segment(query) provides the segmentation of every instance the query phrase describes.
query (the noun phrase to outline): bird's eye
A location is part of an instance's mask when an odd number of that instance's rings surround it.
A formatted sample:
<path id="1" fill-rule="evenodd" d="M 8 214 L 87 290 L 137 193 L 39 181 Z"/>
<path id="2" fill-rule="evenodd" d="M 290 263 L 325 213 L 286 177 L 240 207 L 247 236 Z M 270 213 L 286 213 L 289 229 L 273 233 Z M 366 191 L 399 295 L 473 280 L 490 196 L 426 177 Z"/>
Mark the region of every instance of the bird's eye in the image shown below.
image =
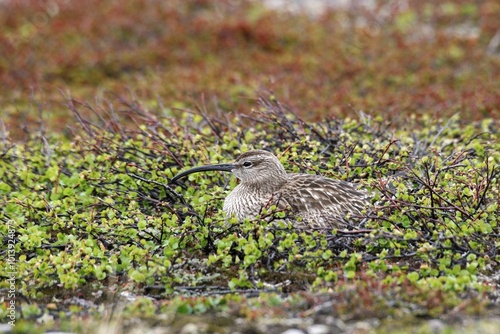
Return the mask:
<path id="1" fill-rule="evenodd" d="M 252 162 L 248 161 L 245 161 L 243 164 L 244 167 L 248 167 L 247 168 L 252 166 Z"/>

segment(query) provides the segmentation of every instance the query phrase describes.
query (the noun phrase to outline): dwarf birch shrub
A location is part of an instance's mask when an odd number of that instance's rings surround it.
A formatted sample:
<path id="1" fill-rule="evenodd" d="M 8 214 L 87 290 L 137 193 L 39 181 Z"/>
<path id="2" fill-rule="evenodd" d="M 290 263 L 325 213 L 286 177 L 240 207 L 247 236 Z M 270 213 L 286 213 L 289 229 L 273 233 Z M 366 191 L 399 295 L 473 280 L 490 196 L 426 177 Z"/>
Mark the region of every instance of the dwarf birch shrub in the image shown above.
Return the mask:
<path id="1" fill-rule="evenodd" d="M 188 110 L 178 119 L 158 119 L 144 110 L 130 110 L 141 115 L 145 125 L 130 129 L 111 120 L 106 128 L 80 120 L 83 129 L 73 138 L 34 136 L 24 144 L 2 143 L 0 166 L 1 233 L 7 237 L 7 222 L 15 228 L 16 274 L 21 284 L 21 293 L 30 298 L 42 297 L 45 290 L 55 287 L 66 289 L 99 288 L 116 281 L 129 284 L 130 289 L 160 287 L 161 293 L 172 294 L 185 287 L 232 289 L 280 289 L 284 291 L 334 288 L 340 280 L 354 280 L 368 276 L 381 279 L 388 284 L 410 284 L 430 286 L 448 291 L 484 290 L 483 278 L 499 269 L 499 180 L 500 144 L 494 123 L 490 121 L 466 125 L 455 119 L 444 122 L 429 119 L 413 120 L 407 129 L 394 129 L 379 119 L 344 120 L 332 119 L 317 123 L 306 123 L 277 101 L 261 99 L 255 121 L 235 119 L 232 124 Z M 259 219 L 240 222 L 225 218 L 221 208 L 224 197 L 238 182 L 233 176 L 216 173 L 192 174 L 180 184 L 171 184 L 170 179 L 182 169 L 211 162 L 231 161 L 237 154 L 252 148 L 267 149 L 276 153 L 289 172 L 315 173 L 362 184 L 373 193 L 372 204 L 362 217 L 347 217 L 351 227 L 347 229 L 299 229 L 286 222 L 288 212 L 264 211 Z"/>

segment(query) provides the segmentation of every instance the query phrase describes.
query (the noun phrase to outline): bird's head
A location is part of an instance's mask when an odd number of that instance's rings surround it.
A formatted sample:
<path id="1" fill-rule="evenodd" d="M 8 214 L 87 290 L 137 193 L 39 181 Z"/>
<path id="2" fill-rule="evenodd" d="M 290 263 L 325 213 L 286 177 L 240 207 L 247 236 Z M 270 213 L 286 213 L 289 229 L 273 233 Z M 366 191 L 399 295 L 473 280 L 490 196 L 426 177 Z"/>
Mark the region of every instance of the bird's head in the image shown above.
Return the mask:
<path id="1" fill-rule="evenodd" d="M 175 176 L 171 181 L 174 182 L 183 177 L 192 173 L 206 171 L 228 171 L 233 173 L 244 184 L 257 184 L 265 187 L 277 183 L 286 178 L 286 171 L 276 156 L 267 151 L 261 150 L 254 150 L 243 153 L 239 156 L 234 163 L 226 164 L 219 164 L 196 167 L 183 172 Z"/>

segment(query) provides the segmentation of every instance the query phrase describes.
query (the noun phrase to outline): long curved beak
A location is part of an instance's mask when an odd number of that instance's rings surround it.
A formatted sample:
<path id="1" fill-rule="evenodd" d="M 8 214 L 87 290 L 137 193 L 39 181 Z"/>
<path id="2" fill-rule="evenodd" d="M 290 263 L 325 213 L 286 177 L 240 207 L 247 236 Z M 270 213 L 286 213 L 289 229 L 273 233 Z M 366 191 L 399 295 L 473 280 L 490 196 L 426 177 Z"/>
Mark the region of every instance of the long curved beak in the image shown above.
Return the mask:
<path id="1" fill-rule="evenodd" d="M 187 175 L 198 172 L 211 171 L 222 171 L 231 172 L 234 168 L 235 170 L 235 165 L 233 164 L 213 164 L 215 165 L 210 165 L 195 167 L 180 173 L 171 179 L 171 182 L 175 182 L 179 179 Z"/>

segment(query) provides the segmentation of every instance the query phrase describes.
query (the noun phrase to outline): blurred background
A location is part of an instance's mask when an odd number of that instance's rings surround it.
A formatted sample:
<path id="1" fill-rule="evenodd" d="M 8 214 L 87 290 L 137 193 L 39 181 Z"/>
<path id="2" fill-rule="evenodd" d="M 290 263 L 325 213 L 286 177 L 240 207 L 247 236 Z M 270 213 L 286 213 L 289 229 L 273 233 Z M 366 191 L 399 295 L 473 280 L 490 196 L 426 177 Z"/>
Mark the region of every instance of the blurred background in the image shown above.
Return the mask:
<path id="1" fill-rule="evenodd" d="M 180 109 L 192 108 L 193 104 L 204 105 L 208 112 L 251 113 L 258 95 L 272 93 L 306 119 L 312 121 L 335 117 L 356 117 L 362 112 L 400 123 L 409 115 L 444 118 L 459 113 L 464 121 L 499 117 L 500 111 L 500 4 L 497 0 L 454 1 L 322 0 L 307 1 L 277 0 L 248 1 L 220 0 L 139 0 L 103 1 L 49 0 L 0 1 L 0 132 L 18 140 L 35 130 L 41 120 L 51 131 L 64 131 L 73 118 L 66 105 L 69 98 L 103 109 L 112 108 L 126 119 L 123 101 L 135 101 L 157 115 L 177 117 Z"/>

